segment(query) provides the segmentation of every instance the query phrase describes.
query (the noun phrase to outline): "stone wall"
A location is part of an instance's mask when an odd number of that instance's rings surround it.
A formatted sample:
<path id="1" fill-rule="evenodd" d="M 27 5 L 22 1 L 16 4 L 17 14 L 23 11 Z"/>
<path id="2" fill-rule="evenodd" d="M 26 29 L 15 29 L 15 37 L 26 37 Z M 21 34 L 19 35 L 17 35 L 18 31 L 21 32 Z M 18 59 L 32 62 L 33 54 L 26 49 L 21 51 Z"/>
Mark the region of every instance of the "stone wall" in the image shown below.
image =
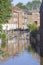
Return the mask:
<path id="1" fill-rule="evenodd" d="M 30 42 L 32 46 L 35 50 L 37 52 L 40 54 L 40 31 L 33 31 L 35 32 L 31 32 L 30 37 Z"/>

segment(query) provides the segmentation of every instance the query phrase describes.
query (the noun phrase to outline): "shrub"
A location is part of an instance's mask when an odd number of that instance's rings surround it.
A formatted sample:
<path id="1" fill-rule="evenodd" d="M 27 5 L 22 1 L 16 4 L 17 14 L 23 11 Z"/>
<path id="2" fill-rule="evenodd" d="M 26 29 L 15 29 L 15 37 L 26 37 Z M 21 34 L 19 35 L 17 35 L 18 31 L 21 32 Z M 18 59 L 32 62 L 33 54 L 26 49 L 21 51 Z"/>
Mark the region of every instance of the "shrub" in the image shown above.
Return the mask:
<path id="1" fill-rule="evenodd" d="M 2 24 L 0 24 L 0 37 L 2 40 L 2 42 L 1 47 L 4 48 L 6 47 L 6 35 L 3 31 L 2 26 Z"/>
<path id="2" fill-rule="evenodd" d="M 2 39 L 6 39 L 6 34 L 4 32 L 2 35 Z"/>
<path id="3" fill-rule="evenodd" d="M 6 47 L 6 34 L 4 32 L 2 35 L 2 43 L 1 47 L 4 48 Z"/>
<path id="4" fill-rule="evenodd" d="M 35 24 L 30 24 L 28 25 L 27 25 L 31 32 L 33 32 L 38 29 L 37 25 Z"/>

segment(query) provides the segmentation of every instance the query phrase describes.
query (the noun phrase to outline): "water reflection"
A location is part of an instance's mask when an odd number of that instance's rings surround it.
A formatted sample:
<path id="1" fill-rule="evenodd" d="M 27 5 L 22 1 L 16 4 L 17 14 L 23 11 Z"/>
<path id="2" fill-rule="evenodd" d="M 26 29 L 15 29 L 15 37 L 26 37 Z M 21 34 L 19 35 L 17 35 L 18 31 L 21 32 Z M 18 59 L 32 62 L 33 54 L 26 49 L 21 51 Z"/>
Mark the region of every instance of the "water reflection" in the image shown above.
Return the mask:
<path id="1" fill-rule="evenodd" d="M 32 55 L 32 53 L 27 53 L 29 52 L 25 51 L 24 52 L 15 57 L 11 57 L 5 62 L 0 63 L 2 65 L 13 65 L 11 64 L 16 65 L 40 65 L 40 61 L 36 58 L 35 59 Z"/>
<path id="2" fill-rule="evenodd" d="M 26 33 L 22 32 L 21 33 L 19 32 L 20 33 L 16 32 L 12 34 L 16 34 L 12 36 L 7 35 L 9 36 L 8 43 L 8 47 L 6 47 L 6 51 L 4 48 L 5 51 L 2 53 L 1 51 L 0 57 L 1 61 L 5 61 L 0 64 L 3 65 L 36 65 L 34 64 L 39 65 L 40 65 L 40 59 L 38 55 L 38 54 L 26 51 L 24 50 L 27 50 L 28 46 L 30 46 L 30 38 L 29 40 L 30 36 L 30 33 L 28 32 L 24 32 Z M 2 49 L 1 48 L 1 50 L 2 50 Z"/>
<path id="3" fill-rule="evenodd" d="M 43 65 L 43 57 L 40 57 L 40 64 Z"/>

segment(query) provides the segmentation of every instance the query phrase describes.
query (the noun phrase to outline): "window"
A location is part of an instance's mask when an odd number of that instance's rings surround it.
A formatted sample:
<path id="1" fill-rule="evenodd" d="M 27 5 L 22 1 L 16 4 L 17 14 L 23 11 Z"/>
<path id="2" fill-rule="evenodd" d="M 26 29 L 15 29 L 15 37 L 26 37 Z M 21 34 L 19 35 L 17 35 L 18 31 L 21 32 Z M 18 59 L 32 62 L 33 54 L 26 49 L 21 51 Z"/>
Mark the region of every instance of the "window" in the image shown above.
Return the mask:
<path id="1" fill-rule="evenodd" d="M 18 13 L 14 13 L 14 18 L 17 18 L 18 17 Z"/>
<path id="2" fill-rule="evenodd" d="M 22 24 L 25 25 L 27 21 L 27 19 L 23 19 Z"/>
<path id="3" fill-rule="evenodd" d="M 38 14 L 34 14 L 34 18 L 37 18 L 38 16 Z"/>
<path id="4" fill-rule="evenodd" d="M 17 21 L 14 21 L 14 24 L 17 24 Z"/>
<path id="5" fill-rule="evenodd" d="M 14 22 L 17 21 L 19 20 L 16 18 L 14 18 Z"/>
<path id="6" fill-rule="evenodd" d="M 37 24 L 37 21 L 35 21 L 35 24 Z"/>

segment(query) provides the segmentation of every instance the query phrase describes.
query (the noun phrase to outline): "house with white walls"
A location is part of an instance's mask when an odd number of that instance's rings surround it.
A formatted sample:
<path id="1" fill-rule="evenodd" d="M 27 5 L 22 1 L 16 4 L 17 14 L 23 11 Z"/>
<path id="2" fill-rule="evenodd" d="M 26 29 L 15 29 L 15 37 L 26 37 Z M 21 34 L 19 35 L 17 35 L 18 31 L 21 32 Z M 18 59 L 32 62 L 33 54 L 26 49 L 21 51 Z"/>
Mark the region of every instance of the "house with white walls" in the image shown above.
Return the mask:
<path id="1" fill-rule="evenodd" d="M 19 26 L 15 24 L 2 24 L 3 30 L 12 30 L 17 28 Z"/>

